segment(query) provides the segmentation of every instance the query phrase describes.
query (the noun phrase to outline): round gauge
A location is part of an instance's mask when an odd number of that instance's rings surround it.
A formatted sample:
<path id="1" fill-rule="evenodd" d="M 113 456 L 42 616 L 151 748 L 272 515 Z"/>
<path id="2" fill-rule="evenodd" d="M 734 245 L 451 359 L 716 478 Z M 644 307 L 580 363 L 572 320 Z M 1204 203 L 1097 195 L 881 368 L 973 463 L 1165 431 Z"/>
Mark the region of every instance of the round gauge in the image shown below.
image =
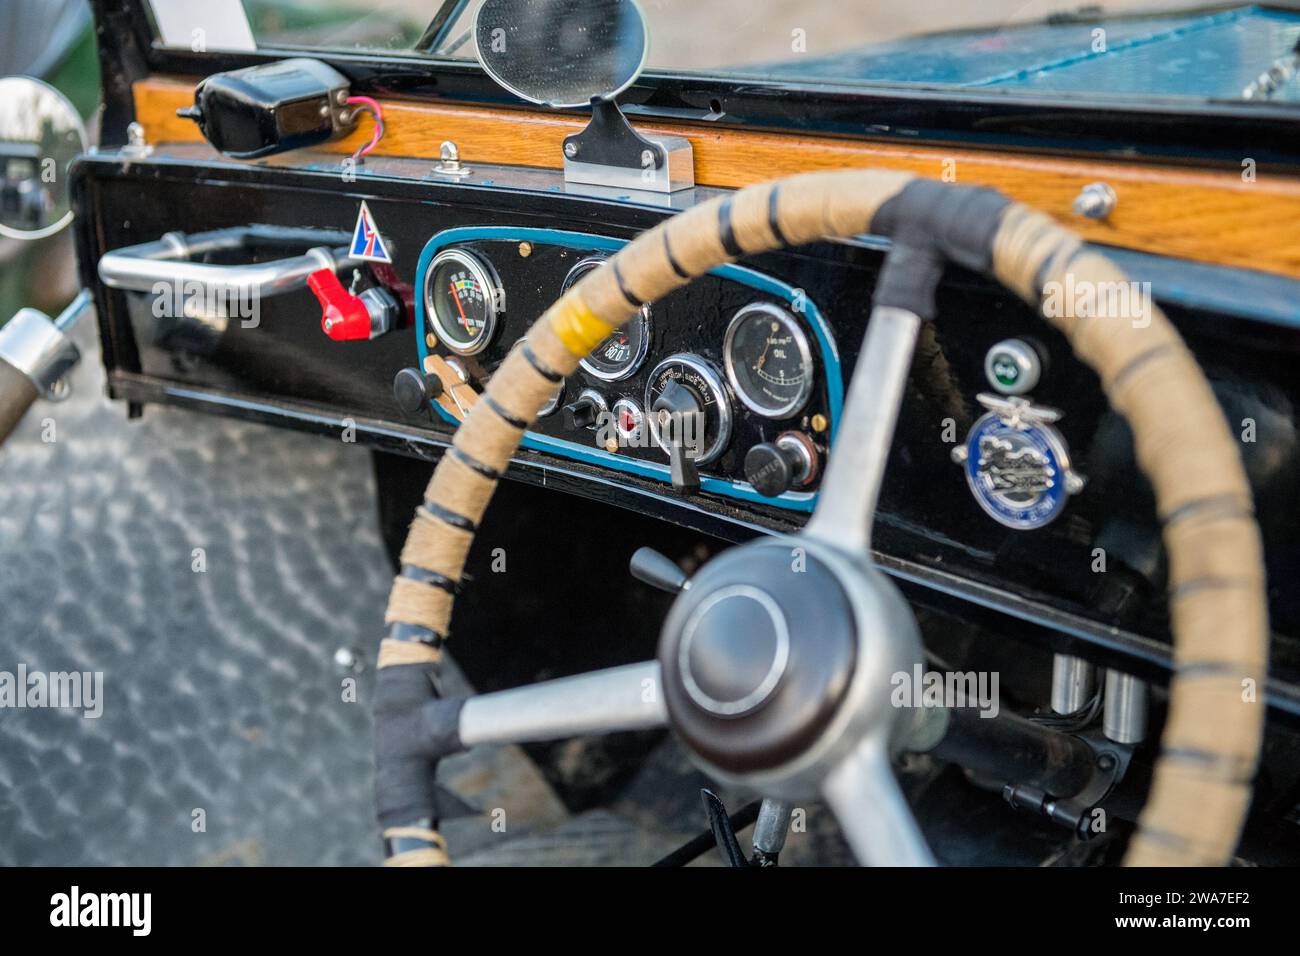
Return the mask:
<path id="1" fill-rule="evenodd" d="M 766 303 L 755 303 L 740 309 L 729 323 L 724 340 L 724 358 L 727 377 L 737 395 L 746 407 L 760 415 L 775 419 L 790 418 L 806 404 L 812 392 L 814 373 L 811 349 L 806 335 L 794 317 L 779 307 Z"/>
<path id="2" fill-rule="evenodd" d="M 427 272 L 424 294 L 426 309 L 438 338 L 453 352 L 466 355 L 475 354 L 486 348 L 496 327 L 499 287 L 487 262 L 472 253 L 458 249 L 447 249 L 435 256 Z"/>
<path id="3" fill-rule="evenodd" d="M 629 321 L 609 335 L 581 360 L 581 367 L 590 374 L 604 381 L 620 381 L 634 374 L 644 361 L 648 351 L 650 336 L 650 310 L 648 305 L 644 305 Z M 604 257 L 594 256 L 582 260 L 575 265 L 564 281 L 561 291 L 566 291 L 583 276 L 604 262 Z"/>
<path id="4" fill-rule="evenodd" d="M 697 464 L 705 464 L 717 458 L 726 448 L 731 437 L 732 409 L 721 377 L 713 365 L 700 357 L 689 353 L 679 353 L 667 357 L 656 366 L 650 374 L 645 393 L 645 417 L 654 443 L 666 452 L 659 420 L 661 413 L 655 410 L 655 404 L 670 383 L 684 387 L 691 402 L 702 413 L 703 435 L 695 438 L 693 443 L 700 449 L 696 459 Z"/>

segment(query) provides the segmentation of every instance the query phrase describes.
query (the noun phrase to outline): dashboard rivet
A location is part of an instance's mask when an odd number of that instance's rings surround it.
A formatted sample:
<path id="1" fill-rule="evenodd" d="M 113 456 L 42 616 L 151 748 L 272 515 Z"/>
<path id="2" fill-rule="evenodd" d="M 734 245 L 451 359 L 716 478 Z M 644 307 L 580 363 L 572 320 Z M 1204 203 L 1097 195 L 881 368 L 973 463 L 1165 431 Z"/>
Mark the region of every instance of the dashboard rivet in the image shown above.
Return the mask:
<path id="1" fill-rule="evenodd" d="M 1093 220 L 1101 220 L 1107 218 L 1114 210 L 1117 204 L 1118 197 L 1113 187 L 1103 181 L 1085 185 L 1074 201 L 1073 210 L 1076 214 Z"/>
<path id="2" fill-rule="evenodd" d="M 574 142 L 570 141 L 565 143 L 563 149 L 565 156 L 571 159 L 577 156 L 578 150 L 578 145 Z"/>
<path id="3" fill-rule="evenodd" d="M 518 245 L 518 252 L 520 257 L 527 258 L 532 254 L 533 249 L 532 242 L 524 241 Z"/>
<path id="4" fill-rule="evenodd" d="M 425 335 L 425 343 L 428 348 L 435 348 L 438 343 L 437 337 L 434 333 L 430 332 Z"/>
<path id="5" fill-rule="evenodd" d="M 819 413 L 812 416 L 810 424 L 814 432 L 823 433 L 828 429 L 828 421 L 825 415 Z"/>
<path id="6" fill-rule="evenodd" d="M 619 444 L 617 440 L 613 438 L 611 438 L 606 441 L 605 446 L 606 451 L 612 454 L 616 454 L 619 450 Z"/>

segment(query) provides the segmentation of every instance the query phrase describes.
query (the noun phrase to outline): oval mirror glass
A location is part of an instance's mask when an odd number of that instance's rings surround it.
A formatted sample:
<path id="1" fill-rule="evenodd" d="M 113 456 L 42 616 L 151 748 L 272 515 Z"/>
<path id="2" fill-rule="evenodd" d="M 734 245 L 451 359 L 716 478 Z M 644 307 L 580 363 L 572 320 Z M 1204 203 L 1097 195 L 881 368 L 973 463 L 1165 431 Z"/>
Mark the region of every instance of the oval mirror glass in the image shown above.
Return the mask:
<path id="1" fill-rule="evenodd" d="M 68 167 L 75 158 L 86 150 L 87 140 L 85 128 L 75 108 L 59 91 L 42 81 L 26 77 L 0 77 L 0 236 L 21 239 L 39 239 L 59 231 L 71 221 Z"/>
<path id="2" fill-rule="evenodd" d="M 503 88 L 530 102 L 551 107 L 570 108 L 588 106 L 593 98 L 611 99 L 631 84 L 642 71 L 648 50 L 648 33 L 643 13 L 635 0 L 485 0 L 477 12 L 474 31 L 478 58 L 487 73 Z"/>

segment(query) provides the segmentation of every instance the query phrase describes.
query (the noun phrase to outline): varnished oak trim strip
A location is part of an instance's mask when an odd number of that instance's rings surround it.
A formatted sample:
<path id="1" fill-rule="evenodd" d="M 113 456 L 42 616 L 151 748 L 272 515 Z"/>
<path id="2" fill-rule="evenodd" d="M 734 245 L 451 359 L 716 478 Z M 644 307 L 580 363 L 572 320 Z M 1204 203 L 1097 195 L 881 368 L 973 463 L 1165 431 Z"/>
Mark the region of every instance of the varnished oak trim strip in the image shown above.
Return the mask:
<path id="1" fill-rule="evenodd" d="M 688 138 L 694 149 L 697 184 L 733 188 L 799 172 L 854 168 L 889 169 L 998 189 L 1015 200 L 1042 210 L 1089 240 L 1149 252 L 1300 277 L 1300 180 L 1257 169 L 1255 182 L 1245 182 L 1239 174 L 1110 162 L 1056 159 L 987 151 L 910 148 L 853 140 L 668 124 L 637 119 L 639 129 Z M 585 127 L 585 117 L 384 99 L 386 134 L 375 153 L 385 155 L 436 158 L 442 140 L 454 139 L 465 162 L 560 168 L 563 138 Z M 176 108 L 192 104 L 192 83 L 154 77 L 134 84 L 137 117 L 150 143 L 203 141 L 196 125 L 175 115 Z M 1072 202 L 1085 184 L 1107 181 L 1119 196 L 1116 210 L 1106 222 L 1095 222 L 1072 213 Z M 353 135 L 322 147 L 332 153 L 352 153 L 371 136 L 369 120 L 363 120 Z"/>

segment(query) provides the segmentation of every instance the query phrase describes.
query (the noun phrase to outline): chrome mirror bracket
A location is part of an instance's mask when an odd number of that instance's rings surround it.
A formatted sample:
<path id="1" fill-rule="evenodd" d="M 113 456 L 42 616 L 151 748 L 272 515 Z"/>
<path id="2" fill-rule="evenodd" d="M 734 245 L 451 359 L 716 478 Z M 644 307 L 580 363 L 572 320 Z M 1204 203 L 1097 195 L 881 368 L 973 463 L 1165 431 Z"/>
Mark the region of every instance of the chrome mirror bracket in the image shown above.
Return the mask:
<path id="1" fill-rule="evenodd" d="M 614 101 L 597 97 L 592 99 L 592 119 L 583 131 L 566 137 L 563 146 L 563 168 L 566 183 L 580 183 L 619 189 L 669 193 L 694 187 L 693 152 L 690 142 L 685 137 L 643 134 L 634 129 Z"/>

